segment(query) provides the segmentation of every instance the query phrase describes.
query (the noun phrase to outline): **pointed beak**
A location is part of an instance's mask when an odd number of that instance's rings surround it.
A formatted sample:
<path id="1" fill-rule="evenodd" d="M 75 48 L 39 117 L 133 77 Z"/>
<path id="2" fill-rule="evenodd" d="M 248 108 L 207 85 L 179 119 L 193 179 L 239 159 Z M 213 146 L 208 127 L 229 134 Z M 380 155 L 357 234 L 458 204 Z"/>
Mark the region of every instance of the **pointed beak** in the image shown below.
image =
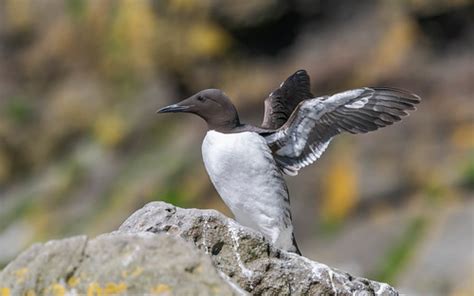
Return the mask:
<path id="1" fill-rule="evenodd" d="M 175 104 L 164 107 L 156 111 L 156 113 L 173 113 L 184 112 L 192 106 L 185 106 L 181 105 L 178 103 L 179 104 Z"/>

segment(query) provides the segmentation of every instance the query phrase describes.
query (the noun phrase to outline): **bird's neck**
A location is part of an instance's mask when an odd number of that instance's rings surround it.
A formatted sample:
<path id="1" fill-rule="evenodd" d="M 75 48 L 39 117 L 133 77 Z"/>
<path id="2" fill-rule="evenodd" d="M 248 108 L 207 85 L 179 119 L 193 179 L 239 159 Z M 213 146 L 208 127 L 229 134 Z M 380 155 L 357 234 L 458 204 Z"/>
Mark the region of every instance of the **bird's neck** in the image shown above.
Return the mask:
<path id="1" fill-rule="evenodd" d="M 236 116 L 227 120 L 222 119 L 218 120 L 207 121 L 209 130 L 214 130 L 218 132 L 225 133 L 231 133 L 236 132 L 236 129 L 241 126 L 241 124 L 237 115 Z"/>

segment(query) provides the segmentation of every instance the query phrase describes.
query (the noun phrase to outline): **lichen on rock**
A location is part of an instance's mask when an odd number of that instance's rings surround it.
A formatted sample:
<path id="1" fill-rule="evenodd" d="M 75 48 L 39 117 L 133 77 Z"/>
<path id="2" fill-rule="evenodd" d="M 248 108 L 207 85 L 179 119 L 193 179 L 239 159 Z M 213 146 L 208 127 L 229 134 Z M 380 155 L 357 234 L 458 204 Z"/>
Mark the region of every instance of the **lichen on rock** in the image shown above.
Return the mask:
<path id="1" fill-rule="evenodd" d="M 14 295 L 23 295 L 34 292 L 38 295 L 55 295 L 68 293 L 115 294 L 202 295 L 398 295 L 397 291 L 386 284 L 355 277 L 304 257 L 277 249 L 267 242 L 261 234 L 238 224 L 233 220 L 213 210 L 184 209 L 162 202 L 152 202 L 130 216 L 117 231 L 91 239 L 81 236 L 34 245 L 11 262 L 0 274 L 0 291 Z"/>
<path id="2" fill-rule="evenodd" d="M 90 240 L 83 236 L 49 242 L 44 244 L 36 244 L 13 261 L 0 273 L 0 287 L 5 295 L 126 295 L 132 294 L 169 295 L 234 295 L 233 290 L 213 266 L 210 258 L 181 239 L 165 234 L 138 233 L 134 234 L 121 233 L 105 234 Z"/>

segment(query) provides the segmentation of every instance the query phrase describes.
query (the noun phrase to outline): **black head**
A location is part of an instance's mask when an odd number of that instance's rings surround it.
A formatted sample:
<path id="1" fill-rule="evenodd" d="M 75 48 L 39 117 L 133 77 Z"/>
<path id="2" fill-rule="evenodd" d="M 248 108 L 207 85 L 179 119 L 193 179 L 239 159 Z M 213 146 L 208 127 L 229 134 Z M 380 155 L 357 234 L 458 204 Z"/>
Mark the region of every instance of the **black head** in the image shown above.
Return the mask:
<path id="1" fill-rule="evenodd" d="M 238 115 L 235 107 L 227 96 L 220 89 L 207 89 L 197 93 L 194 95 L 178 103 L 159 109 L 156 113 L 175 113 L 180 112 L 193 113 L 201 117 L 207 122 L 209 129 L 224 132 L 230 131 L 234 128 L 240 125 Z"/>

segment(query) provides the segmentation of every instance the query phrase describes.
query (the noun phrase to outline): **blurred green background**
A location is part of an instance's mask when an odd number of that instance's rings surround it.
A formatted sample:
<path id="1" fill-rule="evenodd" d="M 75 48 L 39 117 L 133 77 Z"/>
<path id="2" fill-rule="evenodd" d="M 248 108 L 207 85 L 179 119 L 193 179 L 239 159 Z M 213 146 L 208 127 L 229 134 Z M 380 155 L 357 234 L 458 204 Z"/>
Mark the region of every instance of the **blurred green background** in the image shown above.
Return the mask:
<path id="1" fill-rule="evenodd" d="M 19 253 L 34 242 L 81 234 L 95 235 L 116 229 L 127 216 L 150 201 L 162 200 L 184 207 L 213 208 L 229 214 L 207 177 L 201 159 L 200 146 L 207 127 L 199 118 L 190 116 L 156 116 L 155 110 L 206 88 L 221 88 L 233 99 L 245 123 L 259 124 L 263 116 L 263 99 L 286 77 L 302 67 L 311 75 L 313 94 L 322 95 L 360 86 L 386 86 L 399 87 L 419 94 L 423 100 L 417 111 L 400 123 L 367 135 L 339 136 L 315 165 L 305 169 L 295 178 L 288 178 L 297 240 L 305 256 L 358 275 L 389 282 L 405 293 L 424 295 L 474 295 L 474 6 L 472 1 L 422 0 L 389 1 L 269 0 L 253 1 L 217 0 L 99 0 L 36 1 L 32 0 L 0 0 L 0 269 Z"/>

